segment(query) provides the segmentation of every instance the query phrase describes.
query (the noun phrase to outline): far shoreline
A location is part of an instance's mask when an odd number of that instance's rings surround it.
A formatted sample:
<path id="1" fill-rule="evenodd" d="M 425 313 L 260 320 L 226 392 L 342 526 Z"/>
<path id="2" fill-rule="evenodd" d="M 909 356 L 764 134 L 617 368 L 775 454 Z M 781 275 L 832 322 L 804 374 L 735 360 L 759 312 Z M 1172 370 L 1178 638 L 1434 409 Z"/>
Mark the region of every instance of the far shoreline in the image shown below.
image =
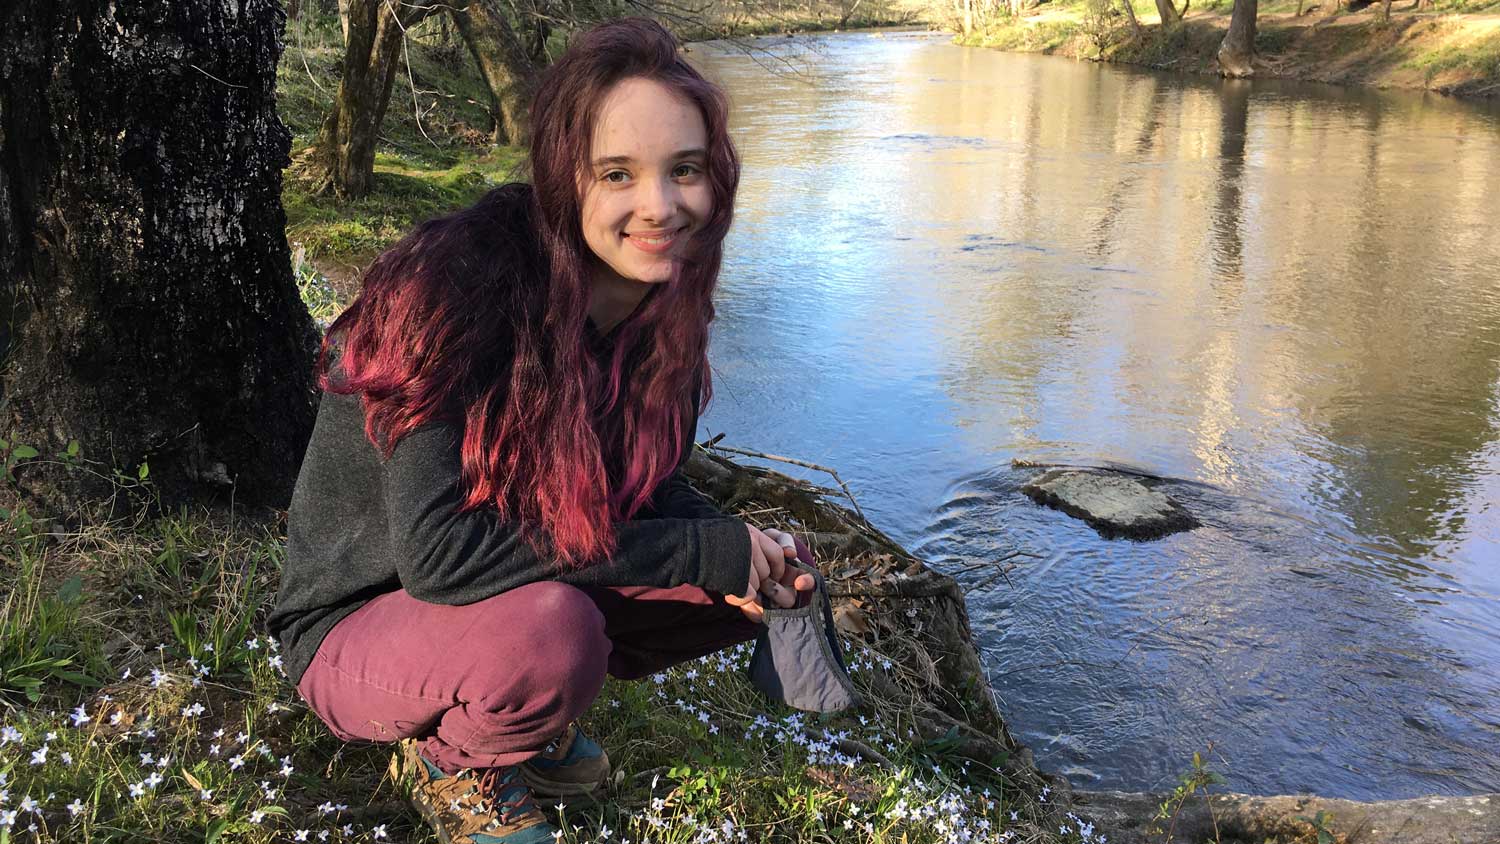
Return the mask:
<path id="1" fill-rule="evenodd" d="M 1254 80 L 1271 79 L 1383 90 L 1427 91 L 1467 101 L 1485 103 L 1500 102 L 1500 15 L 1419 13 L 1397 12 L 1388 24 L 1379 23 L 1368 10 L 1332 16 L 1263 13 L 1259 18 Z M 1227 13 L 1190 11 L 1188 17 L 1168 30 L 1142 20 L 1141 36 L 1132 38 L 1124 28 L 1123 15 L 1115 24 L 1114 39 L 1100 49 L 1094 36 L 1084 32 L 1084 17 L 1078 6 L 1046 5 L 1018 19 L 973 32 L 966 38 L 959 32 L 921 21 L 865 20 L 844 27 L 807 20 L 784 26 L 761 28 L 683 40 L 688 45 L 741 39 L 746 41 L 832 34 L 924 33 L 945 36 L 958 45 L 1021 53 L 1033 53 L 1199 76 L 1220 76 L 1215 56 L 1229 19 Z"/>

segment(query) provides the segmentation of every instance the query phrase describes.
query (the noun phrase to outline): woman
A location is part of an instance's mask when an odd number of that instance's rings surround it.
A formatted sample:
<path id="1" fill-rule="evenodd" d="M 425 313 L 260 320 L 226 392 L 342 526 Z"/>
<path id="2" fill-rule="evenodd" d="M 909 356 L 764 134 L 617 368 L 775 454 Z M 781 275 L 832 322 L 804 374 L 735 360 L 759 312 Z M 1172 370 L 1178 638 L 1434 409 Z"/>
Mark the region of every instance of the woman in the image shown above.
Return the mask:
<path id="1" fill-rule="evenodd" d="M 814 582 L 785 559 L 813 560 L 800 541 L 723 515 L 676 474 L 690 451 L 699 408 L 712 394 L 705 353 L 723 241 L 730 224 L 740 164 L 726 130 L 726 98 L 679 57 L 672 36 L 649 20 L 614 21 L 584 33 L 543 77 L 532 106 L 531 185 L 498 187 L 471 208 L 423 224 L 371 264 L 356 302 L 330 327 L 319 362 L 324 398 L 294 494 L 283 583 L 270 624 L 285 648 L 288 672 L 313 711 L 342 739 L 403 740 L 416 803 L 445 841 L 516 844 L 551 843 L 553 830 L 535 807 L 531 791 L 553 795 L 590 791 L 608 776 L 607 756 L 573 724 L 598 694 L 606 673 L 633 679 L 756 636 L 763 601 L 790 607 Z"/>

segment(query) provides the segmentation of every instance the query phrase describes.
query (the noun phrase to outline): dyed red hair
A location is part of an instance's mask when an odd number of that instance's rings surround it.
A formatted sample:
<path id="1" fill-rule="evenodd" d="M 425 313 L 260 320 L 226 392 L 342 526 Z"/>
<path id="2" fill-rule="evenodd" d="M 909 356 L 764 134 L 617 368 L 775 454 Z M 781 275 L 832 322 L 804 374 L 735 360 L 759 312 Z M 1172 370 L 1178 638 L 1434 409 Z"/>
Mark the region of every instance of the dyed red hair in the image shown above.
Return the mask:
<path id="1" fill-rule="evenodd" d="M 672 471 L 690 437 L 692 390 L 706 407 L 713 391 L 706 357 L 708 325 L 716 315 L 712 301 L 739 179 L 739 160 L 727 131 L 727 98 L 679 56 L 675 38 L 657 23 L 639 18 L 608 22 L 579 35 L 540 81 L 531 108 L 530 164 L 534 186 L 512 183 L 493 190 L 472 207 L 424 223 L 376 259 L 363 276 L 361 293 L 329 329 L 318 364 L 323 390 L 361 394 L 368 438 L 388 458 L 404 435 L 435 421 L 461 425 L 463 510 L 494 507 L 501 519 L 516 522 L 535 550 L 570 568 L 606 559 L 616 551 L 615 523 L 633 517 Z M 581 176 L 587 173 L 593 130 L 601 102 L 614 85 L 627 78 L 654 79 L 698 106 L 705 121 L 713 211 L 689 242 L 668 284 L 655 286 L 634 313 L 615 330 L 613 355 L 603 368 L 585 348 L 591 271 L 596 261 L 581 232 Z M 330 351 L 340 355 L 330 370 Z"/>

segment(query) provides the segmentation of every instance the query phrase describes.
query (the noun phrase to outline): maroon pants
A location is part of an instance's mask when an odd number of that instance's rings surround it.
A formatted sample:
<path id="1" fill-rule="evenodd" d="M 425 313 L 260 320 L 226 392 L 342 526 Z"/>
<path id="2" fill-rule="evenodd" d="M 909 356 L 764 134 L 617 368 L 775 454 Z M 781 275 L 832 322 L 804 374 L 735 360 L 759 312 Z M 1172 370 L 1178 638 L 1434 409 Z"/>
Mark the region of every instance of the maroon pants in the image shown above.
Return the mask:
<path id="1" fill-rule="evenodd" d="M 297 688 L 312 709 L 340 739 L 386 741 L 409 737 L 424 737 L 423 755 L 446 771 L 517 764 L 539 752 L 594 701 L 608 673 L 631 680 L 755 637 L 761 628 L 716 594 L 691 586 L 662 589 L 645 587 L 579 588 L 551 581 L 530 584 L 473 604 L 452 606 L 424 603 L 399 590 L 378 597 L 338 623 L 325 638 Z"/>

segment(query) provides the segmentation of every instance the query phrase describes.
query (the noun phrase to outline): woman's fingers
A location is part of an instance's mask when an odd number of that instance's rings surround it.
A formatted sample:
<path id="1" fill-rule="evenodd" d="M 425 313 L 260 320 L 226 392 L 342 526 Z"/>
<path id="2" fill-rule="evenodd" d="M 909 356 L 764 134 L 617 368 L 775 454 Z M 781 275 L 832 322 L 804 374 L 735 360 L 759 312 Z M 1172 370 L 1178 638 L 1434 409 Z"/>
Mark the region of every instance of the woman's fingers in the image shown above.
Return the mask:
<path id="1" fill-rule="evenodd" d="M 749 619 L 758 623 L 763 621 L 764 616 L 763 607 L 755 600 L 739 596 L 725 595 L 725 602 L 736 607 Z"/>
<path id="2" fill-rule="evenodd" d="M 770 577 L 771 570 L 770 563 L 766 560 L 764 548 L 761 543 L 762 535 L 758 529 L 753 526 L 746 524 L 749 533 L 751 546 L 751 578 L 752 592 L 757 591 L 765 580 Z"/>
<path id="3" fill-rule="evenodd" d="M 792 534 L 773 528 L 762 530 L 747 524 L 751 539 L 751 592 L 744 597 L 753 599 L 757 592 L 770 605 L 782 608 L 789 608 L 797 605 L 799 592 L 811 591 L 816 585 L 812 575 L 791 563 L 788 559 L 800 560 L 801 550 Z"/>
<path id="4" fill-rule="evenodd" d="M 790 608 L 796 604 L 796 595 L 792 590 L 780 583 L 773 580 L 762 585 L 762 594 L 767 595 L 775 605 L 782 608 Z"/>
<path id="5" fill-rule="evenodd" d="M 768 575 L 771 580 L 778 582 L 782 580 L 786 566 L 785 552 L 780 544 L 771 536 L 764 532 L 757 529 L 758 536 L 756 540 L 769 568 Z"/>
<path id="6" fill-rule="evenodd" d="M 789 557 L 796 557 L 798 553 L 794 537 L 789 533 L 775 529 L 770 529 L 763 531 L 769 536 L 776 541 L 781 546 L 784 556 Z"/>

